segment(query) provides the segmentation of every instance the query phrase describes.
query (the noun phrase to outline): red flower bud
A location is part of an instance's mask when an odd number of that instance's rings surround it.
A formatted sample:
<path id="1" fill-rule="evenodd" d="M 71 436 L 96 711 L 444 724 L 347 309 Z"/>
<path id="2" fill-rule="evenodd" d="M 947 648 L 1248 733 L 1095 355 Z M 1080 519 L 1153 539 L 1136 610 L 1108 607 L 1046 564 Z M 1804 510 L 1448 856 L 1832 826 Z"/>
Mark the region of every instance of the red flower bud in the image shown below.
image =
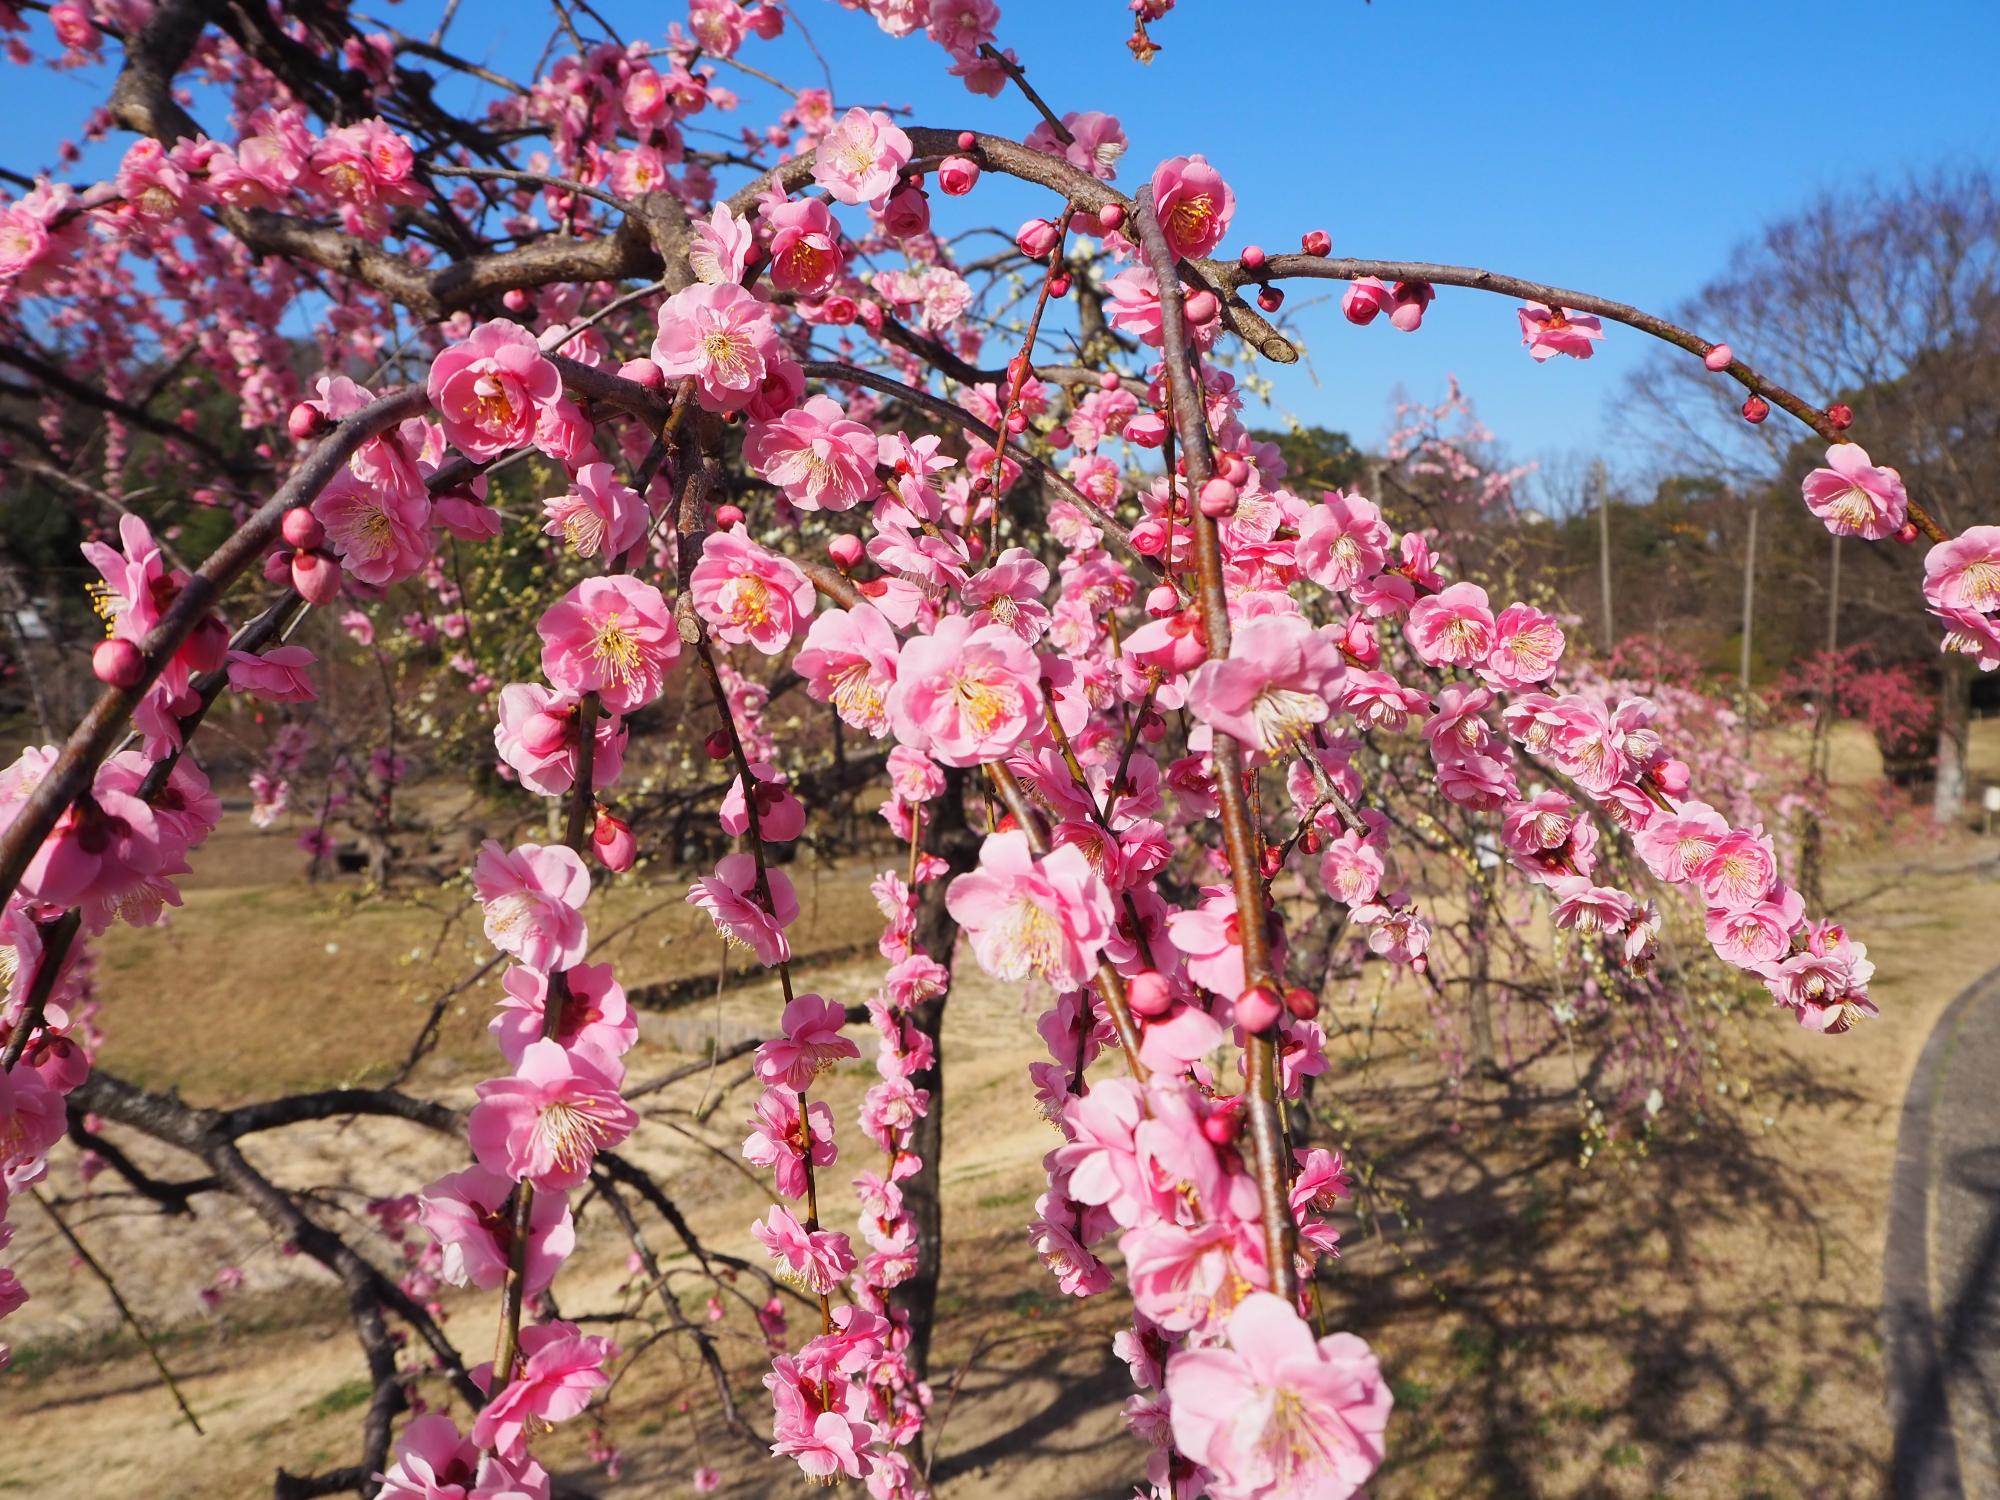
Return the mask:
<path id="1" fill-rule="evenodd" d="M 1324 230 L 1313 230 L 1301 235 L 1301 246 L 1304 254 L 1323 257 L 1329 254 L 1331 246 L 1330 236 Z"/>
<path id="2" fill-rule="evenodd" d="M 303 442 L 320 435 L 329 430 L 333 423 L 318 406 L 308 402 L 301 402 L 294 406 L 288 416 L 287 425 L 290 435 L 297 441 Z"/>
<path id="3" fill-rule="evenodd" d="M 1844 403 L 1835 403 L 1826 408 L 1826 415 L 1830 425 L 1836 429 L 1844 431 L 1852 425 L 1854 414 L 1851 407 Z"/>
<path id="4" fill-rule="evenodd" d="M 1257 295 L 1257 303 L 1260 309 L 1267 313 L 1276 313 L 1282 307 L 1285 295 L 1282 289 L 1274 286 L 1264 286 Z"/>
<path id="5" fill-rule="evenodd" d="M 1320 1011 L 1320 998 L 1312 991 L 1302 987 L 1292 987 L 1285 992 L 1284 1001 L 1287 1010 L 1298 1020 L 1307 1021 L 1314 1019 Z"/>
<path id="6" fill-rule="evenodd" d="M 828 556 L 843 573 L 849 571 L 860 562 L 864 554 L 864 546 L 859 537 L 849 534 L 841 534 L 830 539 L 827 545 Z"/>
<path id="7" fill-rule="evenodd" d="M 1752 425 L 1762 423 L 1769 414 L 1770 408 L 1768 402 L 1754 394 L 1745 400 L 1741 409 L 1743 418 Z"/>
<path id="8" fill-rule="evenodd" d="M 719 729 L 712 732 L 704 742 L 705 751 L 711 760 L 720 761 L 728 758 L 733 754 L 730 737 L 725 730 Z"/>
<path id="9" fill-rule="evenodd" d="M 716 526 L 722 530 L 728 530 L 742 524 L 744 517 L 743 511 L 736 505 L 726 503 L 717 507 L 714 516 Z"/>
<path id="10" fill-rule="evenodd" d="M 628 823 L 601 809 L 593 833 L 593 850 L 599 862 L 607 869 L 615 873 L 621 873 L 630 869 L 636 858 L 636 841 Z"/>
<path id="11" fill-rule="evenodd" d="M 180 649 L 180 654 L 194 672 L 201 673 L 216 671 L 226 663 L 230 632 L 220 617 L 211 613 L 201 618 Z"/>
<path id="12" fill-rule="evenodd" d="M 1219 1146 L 1227 1145 L 1237 1139 L 1241 1132 L 1242 1118 L 1237 1110 L 1225 1107 L 1205 1117 L 1200 1124 L 1201 1132 L 1210 1143 Z"/>
<path id="13" fill-rule="evenodd" d="M 1246 246 L 1241 253 L 1240 262 L 1245 269 L 1255 270 L 1261 267 L 1266 261 L 1266 254 L 1260 245 L 1251 244 Z"/>
<path id="14" fill-rule="evenodd" d="M 1920 533 L 1914 522 L 1906 521 L 1895 533 L 1895 539 L 1900 543 L 1907 545 L 1916 542 Z"/>
<path id="15" fill-rule="evenodd" d="M 969 193 L 979 180 L 981 170 L 977 162 L 966 156 L 955 155 L 946 158 L 939 166 L 939 181 L 941 189 L 946 195 L 961 196 Z"/>
<path id="16" fill-rule="evenodd" d="M 976 142 L 976 135 L 970 131 L 961 131 L 957 138 L 958 148 L 962 151 L 969 151 L 975 148 Z"/>

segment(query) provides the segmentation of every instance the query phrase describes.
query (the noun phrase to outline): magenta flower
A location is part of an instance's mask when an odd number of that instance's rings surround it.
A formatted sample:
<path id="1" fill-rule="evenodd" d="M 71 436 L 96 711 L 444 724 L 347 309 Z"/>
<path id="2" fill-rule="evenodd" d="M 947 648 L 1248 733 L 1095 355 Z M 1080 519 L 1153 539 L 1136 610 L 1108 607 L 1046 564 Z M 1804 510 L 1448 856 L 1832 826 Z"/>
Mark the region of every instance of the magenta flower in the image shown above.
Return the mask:
<path id="1" fill-rule="evenodd" d="M 1228 1319 L 1228 1345 L 1178 1351 L 1169 1358 L 1166 1379 L 1176 1448 L 1212 1472 L 1208 1492 L 1218 1500 L 1347 1500 L 1371 1476 L 1383 1458 L 1382 1437 L 1393 1401 L 1374 1355 L 1360 1338 L 1342 1332 L 1317 1341 L 1296 1311 L 1272 1293 L 1252 1292 Z"/>
<path id="2" fill-rule="evenodd" d="M 815 1167 L 831 1165 L 837 1158 L 832 1114 L 823 1101 L 813 1101 L 801 1115 L 799 1094 L 782 1086 L 769 1087 L 753 1107 L 752 1132 L 741 1147 L 747 1162 L 772 1171 L 777 1192 L 793 1200 L 805 1195 L 806 1120 L 810 1121 L 812 1162 Z"/>
<path id="3" fill-rule="evenodd" d="M 769 307 L 740 284 L 696 284 L 673 295 L 661 308 L 659 333 L 652 350 L 653 360 L 670 380 L 696 379 L 699 403 L 709 412 L 742 411 L 758 395 L 781 353 Z"/>
<path id="4" fill-rule="evenodd" d="M 542 615 L 536 627 L 542 641 L 541 663 L 544 672 L 554 685 L 576 695 L 596 691 L 605 709 L 627 714 L 660 696 L 666 671 L 679 656 L 680 639 L 661 591 L 635 577 L 623 574 L 585 579 Z"/>
<path id="5" fill-rule="evenodd" d="M 844 1006 L 814 994 L 801 994 L 786 1006 L 780 1022 L 780 1036 L 766 1041 L 758 1047 L 754 1064 L 756 1075 L 768 1084 L 781 1084 L 803 1093 L 820 1073 L 840 1059 L 859 1057 L 857 1045 L 839 1033 L 846 1020 Z"/>
<path id="6" fill-rule="evenodd" d="M 1188 691 L 1188 706 L 1195 716 L 1219 732 L 1229 734 L 1251 751 L 1284 757 L 1303 745 L 1314 728 L 1328 718 L 1346 667 L 1334 638 L 1314 630 L 1295 614 L 1254 618 L 1235 632 L 1227 659 L 1205 661 L 1195 672 Z"/>
<path id="7" fill-rule="evenodd" d="M 586 463 L 573 474 L 568 492 L 543 501 L 546 534 L 561 537 L 573 553 L 581 557 L 619 558 L 645 536 L 650 516 L 642 496 L 616 480 L 611 464 L 600 462 Z"/>
<path id="8" fill-rule="evenodd" d="M 800 909 L 791 881 L 780 869 L 766 870 L 772 910 L 765 910 L 756 891 L 757 873 L 754 855 L 738 852 L 721 857 L 712 876 L 696 880 L 687 898 L 688 903 L 706 912 L 725 941 L 749 949 L 766 968 L 789 959 L 791 950 L 784 929 L 797 919 Z"/>
<path id="9" fill-rule="evenodd" d="M 979 867 L 954 879 L 946 897 L 947 910 L 969 937 L 982 969 L 1000 980 L 1018 981 L 1035 975 L 1059 990 L 1078 988 L 1088 980 L 1117 920 L 1109 889 L 1079 848 L 1065 844 L 1039 859 L 1030 852 L 1025 832 L 1015 830 L 989 836 L 982 847 Z"/>
<path id="10" fill-rule="evenodd" d="M 543 409 L 554 405 L 562 395 L 561 378 L 530 332 L 512 321 L 492 320 L 477 326 L 467 340 L 443 350 L 431 364 L 426 390 L 440 417 L 448 441 L 468 458 L 487 460 L 533 444 Z"/>
<path id="11" fill-rule="evenodd" d="M 753 542 L 741 528 L 710 533 L 704 540 L 701 559 L 693 568 L 687 582 L 697 611 L 719 640 L 729 644 L 749 644 L 768 656 L 781 652 L 811 617 L 816 600 L 813 585 L 795 563 Z"/>
<path id="12" fill-rule="evenodd" d="M 850 610 L 829 610 L 815 617 L 793 666 L 805 681 L 809 695 L 819 701 L 832 703 L 844 722 L 879 739 L 889 732 L 888 697 L 897 679 L 899 652 L 893 627 L 872 605 L 863 603 Z"/>
<path id="13" fill-rule="evenodd" d="M 497 1392 L 480 1412 L 470 1432 L 472 1442 L 495 1451 L 503 1460 L 524 1457 L 526 1435 L 531 1422 L 555 1423 L 577 1415 L 588 1406 L 592 1394 L 610 1384 L 605 1367 L 619 1352 L 607 1338 L 583 1335 L 573 1323 L 555 1322 L 521 1329 L 519 1344 L 523 1361 L 516 1376 Z M 489 1366 L 484 1367 L 490 1384 L 494 1377 Z"/>
<path id="14" fill-rule="evenodd" d="M 619 1094 L 619 1067 L 588 1050 L 566 1051 L 557 1041 L 542 1039 L 528 1045 L 511 1077 L 481 1082 L 467 1128 L 477 1162 L 516 1181 L 529 1181 L 540 1191 L 559 1193 L 586 1180 L 596 1154 L 625 1140 L 639 1118 Z"/>
<path id="15" fill-rule="evenodd" d="M 500 1012 L 489 1024 L 505 1060 L 517 1065 L 528 1046 L 546 1036 L 570 1050 L 591 1050 L 614 1072 L 618 1061 L 638 1040 L 638 1023 L 609 964 L 580 964 L 563 972 L 567 994 L 553 1030 L 545 1028 L 549 975 L 530 968 L 510 967 L 504 975 Z"/>
<path id="16" fill-rule="evenodd" d="M 1523 344 L 1528 348 L 1532 358 L 1541 363 L 1559 354 L 1581 359 L 1592 358 L 1595 342 L 1603 339 L 1602 323 L 1598 317 L 1551 308 L 1540 303 L 1530 302 L 1520 308 L 1518 314 Z"/>
<path id="17" fill-rule="evenodd" d="M 1227 230 L 1235 205 L 1233 191 L 1202 155 L 1173 157 L 1156 167 L 1152 180 L 1155 215 L 1175 258 L 1205 256 L 1219 244 Z"/>
<path id="18" fill-rule="evenodd" d="M 759 202 L 758 215 L 770 228 L 771 281 L 780 290 L 811 298 L 823 297 L 838 285 L 845 267 L 839 227 L 826 205 L 815 198 L 788 199 L 773 192 Z"/>
<path id="19" fill-rule="evenodd" d="M 475 891 L 484 908 L 486 936 L 494 945 L 529 967 L 544 972 L 581 963 L 587 950 L 587 925 L 579 910 L 590 894 L 590 876 L 580 857 L 565 846 L 523 844 L 508 852 L 496 840 L 485 841 L 472 869 Z"/>
<path id="20" fill-rule="evenodd" d="M 946 766 L 970 766 L 1007 756 L 1039 727 L 1043 710 L 1039 667 L 1030 649 L 1010 631 L 994 626 L 978 626 L 968 615 L 950 615 L 939 621 L 931 634 L 905 643 L 897 664 L 897 679 L 888 697 L 887 712 L 898 740 Z"/>
<path id="21" fill-rule="evenodd" d="M 512 1237 L 511 1198 L 514 1184 L 510 1177 L 478 1165 L 442 1177 L 424 1189 L 418 1200 L 418 1219 L 441 1248 L 440 1276 L 451 1284 L 489 1289 L 500 1285 L 508 1272 Z M 530 1209 L 530 1230 L 525 1259 L 525 1289 L 530 1296 L 551 1284 L 557 1267 L 575 1248 L 575 1236 L 569 1203 L 565 1193 L 536 1194 Z"/>
<path id="22" fill-rule="evenodd" d="M 753 423 L 743 445 L 746 462 L 760 475 L 782 489 L 793 505 L 804 510 L 844 511 L 872 497 L 881 490 L 876 471 L 879 442 L 870 427 L 849 418 L 837 402 L 817 394 L 773 422 Z"/>
<path id="23" fill-rule="evenodd" d="M 308 672 L 316 661 L 313 653 L 301 646 L 281 645 L 267 649 L 263 654 L 234 650 L 228 653 L 228 681 L 232 690 L 247 693 L 265 702 L 278 703 L 308 702 L 318 697 Z"/>
<path id="24" fill-rule="evenodd" d="M 1496 626 L 1484 588 L 1462 581 L 1416 601 L 1409 613 L 1405 628 L 1413 649 L 1421 660 L 1434 667 L 1480 666 L 1492 650 Z"/>
<path id="25" fill-rule="evenodd" d="M 1828 451 L 1828 466 L 1813 470 L 1803 481 L 1803 496 L 1808 509 L 1821 519 L 1833 535 L 1878 540 L 1894 535 L 1907 519 L 1907 495 L 1902 478 L 1895 468 L 1871 466 L 1869 455 L 1857 443 L 1835 443 Z"/>
<path id="26" fill-rule="evenodd" d="M 896 185 L 902 169 L 912 159 L 911 139 L 881 111 L 869 111 L 853 106 L 822 136 L 815 153 L 812 178 L 841 204 L 860 205 L 884 199 Z"/>
<path id="27" fill-rule="evenodd" d="M 329 548 L 335 553 L 346 573 L 359 582 L 378 588 L 415 576 L 433 556 L 432 506 L 421 485 L 376 484 L 357 477 L 351 467 L 342 469 L 313 502 L 310 510 L 326 529 Z"/>

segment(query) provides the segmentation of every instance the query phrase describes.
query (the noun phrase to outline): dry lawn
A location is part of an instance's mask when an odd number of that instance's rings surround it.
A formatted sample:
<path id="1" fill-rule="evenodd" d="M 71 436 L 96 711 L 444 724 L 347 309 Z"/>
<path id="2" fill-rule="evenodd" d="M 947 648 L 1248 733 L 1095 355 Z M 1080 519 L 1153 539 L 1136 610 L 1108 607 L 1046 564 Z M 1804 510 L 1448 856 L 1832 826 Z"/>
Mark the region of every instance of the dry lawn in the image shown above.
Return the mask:
<path id="1" fill-rule="evenodd" d="M 1838 850 L 1830 895 L 1878 964 L 1882 1021 L 1846 1039 L 1811 1038 L 1756 1005 L 1723 1018 L 1703 1110 L 1674 1112 L 1646 1147 L 1582 1155 L 1580 1080 L 1564 1052 L 1525 1065 L 1505 1088 L 1447 1088 L 1422 1006 L 1405 994 L 1336 1003 L 1335 1068 L 1315 1094 L 1320 1136 L 1347 1148 L 1370 1184 L 1342 1260 L 1322 1280 L 1328 1320 L 1368 1336 L 1393 1376 L 1399 1407 L 1377 1496 L 1867 1496 L 1884 1491 L 1889 1446 L 1878 1319 L 1884 1213 L 1903 1084 L 1937 1011 L 1989 965 L 2000 889 L 1981 874 L 1997 847 L 1969 832 L 1940 840 L 1927 834 Z M 189 1433 L 88 1273 L 72 1266 L 31 1203 L 18 1204 L 15 1257 L 36 1298 L 7 1325 L 16 1363 L 1 1385 L 0 1490 L 42 1496 L 230 1497 L 268 1492 L 271 1473 L 351 1462 L 364 1387 L 359 1356 L 324 1278 L 288 1259 L 227 1200 L 203 1199 L 195 1221 L 165 1221 L 109 1191 L 69 1213 L 152 1325 L 210 1435 Z M 487 956 L 459 890 L 444 885 L 398 901 L 357 902 L 347 884 L 303 885 L 286 847 L 237 831 L 204 867 L 213 873 L 163 934 L 118 934 L 101 949 L 108 1066 L 201 1103 L 390 1075 L 433 1001 Z M 1125 1496 L 1144 1459 L 1117 1416 L 1132 1387 L 1108 1346 L 1122 1313 L 1115 1295 L 1072 1304 L 1035 1265 L 1022 1232 L 1054 1134 L 1028 1104 L 1023 1068 L 1039 1054 L 1028 998 L 971 975 L 955 992 L 948 1022 L 947 1257 L 935 1372 L 938 1487 L 944 1496 Z M 625 1452 L 625 1494 L 682 1496 L 697 1461 L 719 1466 L 732 1496 L 809 1493 L 721 1429 L 694 1361 L 670 1339 L 656 1346 L 597 1415 Z M 652 1097 L 635 1147 L 715 1247 L 755 1256 L 746 1228 L 767 1198 L 732 1159 L 749 1097 L 731 1063 Z M 393 1121 L 298 1128 L 251 1142 L 255 1159 L 286 1184 L 309 1186 L 359 1235 L 366 1197 L 411 1188 L 462 1161 L 462 1148 Z M 590 912 L 628 984 L 713 972 L 718 947 L 666 877 Z M 770 1024 L 773 987 L 756 981 L 648 1020 L 630 1074 L 640 1081 Z M 462 1104 L 487 1057 L 481 1032 L 495 986 L 491 977 L 447 1001 L 439 1048 L 408 1086 Z M 865 868 L 794 872 L 809 914 L 801 949 L 837 949 L 873 925 Z M 625 1247 L 600 1212 L 559 1288 L 566 1315 L 624 1306 Z M 739 1310 L 721 1327 L 746 1412 L 765 1422 L 758 1356 Z M 477 1360 L 490 1337 L 491 1298 L 452 1296 L 447 1329 Z M 866 995 L 880 964 L 852 959 L 818 968 L 804 984 L 850 1002 Z M 547 1443 L 547 1459 L 575 1483 L 593 1485 L 580 1422 Z M 247 1286 L 217 1314 L 202 1313 L 195 1293 L 221 1264 L 241 1265 Z M 1837 760 L 1854 797 L 1865 801 L 1877 766 L 1858 739 Z M 836 1112 L 847 1121 L 867 1078 L 854 1068 L 831 1083 Z M 2000 735 L 1981 736 L 1978 767 L 2000 771 Z M 74 1197 L 73 1159 L 63 1160 L 51 1186 Z"/>

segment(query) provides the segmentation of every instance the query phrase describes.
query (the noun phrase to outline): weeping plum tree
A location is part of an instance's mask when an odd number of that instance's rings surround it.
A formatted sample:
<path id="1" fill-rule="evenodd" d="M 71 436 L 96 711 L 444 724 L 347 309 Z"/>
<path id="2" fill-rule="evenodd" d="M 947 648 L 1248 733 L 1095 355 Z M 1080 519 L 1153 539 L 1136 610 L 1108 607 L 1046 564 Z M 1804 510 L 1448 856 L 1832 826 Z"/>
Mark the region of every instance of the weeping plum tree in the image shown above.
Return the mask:
<path id="1" fill-rule="evenodd" d="M 1922 592 L 1952 652 L 2000 659 L 2000 527 L 1955 536 L 1850 434 L 1853 412 L 1800 397 L 1712 338 L 1609 299 L 1463 266 L 1342 258 L 1310 227 L 1296 252 L 1224 251 L 1237 201 L 1222 166 L 1190 153 L 1132 173 L 1115 115 L 1057 108 L 1031 88 L 990 0 L 868 0 L 884 30 L 984 95 L 1019 98 L 1018 136 L 977 133 L 782 87 L 776 114 L 706 150 L 784 9 L 699 0 L 657 40 L 619 37 L 587 6 L 556 5 L 534 76 L 509 78 L 453 49 L 453 3 L 426 37 L 392 30 L 336 4 L 0 3 L 15 61 L 101 69 L 115 173 L 27 180 L 0 209 L 0 335 L 9 484 L 58 484 L 81 519 L 108 632 L 88 655 L 103 689 L 65 741 L 29 745 L 0 776 L 1 1172 L 18 1205 L 66 1131 L 169 1218 L 224 1192 L 340 1285 L 372 1392 L 352 1464 L 276 1482 L 279 1494 L 547 1495 L 536 1448 L 665 1337 L 711 1378 L 715 1422 L 814 1478 L 923 1493 L 933 1309 L 953 1262 L 938 1189 L 946 1093 L 941 1023 L 960 964 L 1034 992 L 1047 1054 L 1021 1086 L 1056 1132 L 1026 1238 L 1062 1293 L 1129 1295 L 1135 1467 L 1156 1495 L 1348 1496 L 1393 1442 L 1388 1389 L 1366 1344 L 1312 1322 L 1348 1179 L 1340 1155 L 1301 1137 L 1298 1101 L 1323 1062 L 1322 991 L 1365 961 L 1472 1011 L 1482 1066 L 1499 1045 L 1486 986 L 1541 912 L 1565 961 L 1618 997 L 1625 1056 L 1684 1022 L 1677 998 L 1704 981 L 1655 955 L 1663 921 L 1695 923 L 1728 973 L 1829 1037 L 1874 1014 L 1864 947 L 1803 906 L 1691 696 L 1636 696 L 1621 669 L 1571 650 L 1552 611 L 1475 583 L 1482 562 L 1437 524 L 1508 483 L 1419 422 L 1368 473 L 1378 497 L 1288 473 L 1302 447 L 1251 435 L 1238 371 L 1299 356 L 1281 316 L 1288 282 L 1334 280 L 1355 338 L 1415 332 L 1450 288 L 1515 299 L 1526 356 L 1588 358 L 1611 324 L 1665 342 L 1760 421 L 1779 412 L 1830 446 L 1803 499 L 1835 536 L 1931 541 Z M 200 1110 L 96 1068 L 87 948 L 110 924 L 155 924 L 221 816 L 197 733 L 225 693 L 291 713 L 321 691 L 315 610 L 360 642 L 448 636 L 478 718 L 465 743 L 551 813 L 543 842 L 486 843 L 469 869 L 502 992 L 491 1072 L 465 1113 L 394 1088 L 331 1090 Z M 639 1100 L 674 1081 L 626 1078 L 637 1027 L 597 915 L 666 807 L 701 807 L 726 851 L 700 864 L 684 898 L 784 993 L 758 1045 L 744 1159 L 771 1184 L 754 1262 L 706 1246 L 666 1183 L 633 1160 Z M 254 1166 L 245 1137 L 366 1113 L 465 1142 L 465 1166 L 379 1207 L 405 1262 L 385 1269 L 309 1196 Z M 791 853 L 872 781 L 895 845 L 879 877 L 881 982 L 852 1010 L 794 983 Z M 621 1351 L 614 1321 L 548 1316 L 585 1209 L 629 1240 L 661 1334 Z M 704 1280 L 768 1347 L 769 1410 L 744 1410 L 719 1338 L 681 1306 Z M 766 714 L 780 691 L 826 705 L 838 769 L 791 772 Z M 1042 204 L 983 261 L 931 217 L 972 212 L 999 178 Z M 701 705 L 688 789 L 640 794 L 627 768 L 663 764 L 667 694 Z M 344 757 L 381 800 L 444 729 L 433 715 Z M 476 639 L 462 568 L 515 558 L 508 608 L 526 645 Z M 439 1281 L 490 1295 L 492 1356 L 462 1354 L 436 1315 Z M 192 559 L 155 528 L 158 489 L 228 524 Z M 846 1121 L 821 1096 L 865 1037 L 879 1075 Z M 267 810 L 305 753 L 288 722 L 254 788 Z M 1432 854 L 1473 882 L 1434 917 L 1415 881 Z M 219 390 L 231 431 L 173 414 L 182 392 Z M 145 1168 L 118 1140 L 141 1136 L 190 1160 L 183 1177 Z M 1169 0 L 1144 0 L 1131 50 L 1149 56 Z"/>

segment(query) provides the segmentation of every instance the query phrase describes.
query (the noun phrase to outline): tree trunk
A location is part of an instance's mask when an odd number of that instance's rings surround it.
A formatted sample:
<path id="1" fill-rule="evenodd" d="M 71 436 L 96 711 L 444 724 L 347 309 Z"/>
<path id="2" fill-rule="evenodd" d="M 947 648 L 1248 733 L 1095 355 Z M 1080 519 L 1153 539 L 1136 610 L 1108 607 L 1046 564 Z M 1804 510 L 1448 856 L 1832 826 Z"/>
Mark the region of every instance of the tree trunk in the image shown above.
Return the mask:
<path id="1" fill-rule="evenodd" d="M 911 1017 L 916 1027 L 930 1038 L 934 1051 L 932 1067 L 913 1075 L 911 1083 L 929 1094 L 927 1113 L 916 1122 L 910 1147 L 922 1160 L 918 1172 L 902 1184 L 904 1203 L 916 1226 L 917 1270 L 911 1278 L 892 1290 L 891 1302 L 908 1314 L 910 1337 L 908 1360 L 918 1380 L 926 1379 L 943 1247 L 941 1190 L 944 1108 L 942 1027 L 948 992 L 921 1003 Z M 948 872 L 924 884 L 918 894 L 914 945 L 949 970 L 954 968 L 954 944 L 958 929 L 945 908 L 944 897 L 951 878 L 975 866 L 981 841 L 965 818 L 966 771 L 946 768 L 944 793 L 925 806 L 924 849 L 947 860 Z"/>
<path id="2" fill-rule="evenodd" d="M 1964 655 L 1952 652 L 1945 657 L 1938 709 L 1937 765 L 1932 814 L 1934 824 L 1941 826 L 1957 825 L 1963 820 L 1967 791 L 1967 756 L 1969 732 L 1969 676 Z"/>

